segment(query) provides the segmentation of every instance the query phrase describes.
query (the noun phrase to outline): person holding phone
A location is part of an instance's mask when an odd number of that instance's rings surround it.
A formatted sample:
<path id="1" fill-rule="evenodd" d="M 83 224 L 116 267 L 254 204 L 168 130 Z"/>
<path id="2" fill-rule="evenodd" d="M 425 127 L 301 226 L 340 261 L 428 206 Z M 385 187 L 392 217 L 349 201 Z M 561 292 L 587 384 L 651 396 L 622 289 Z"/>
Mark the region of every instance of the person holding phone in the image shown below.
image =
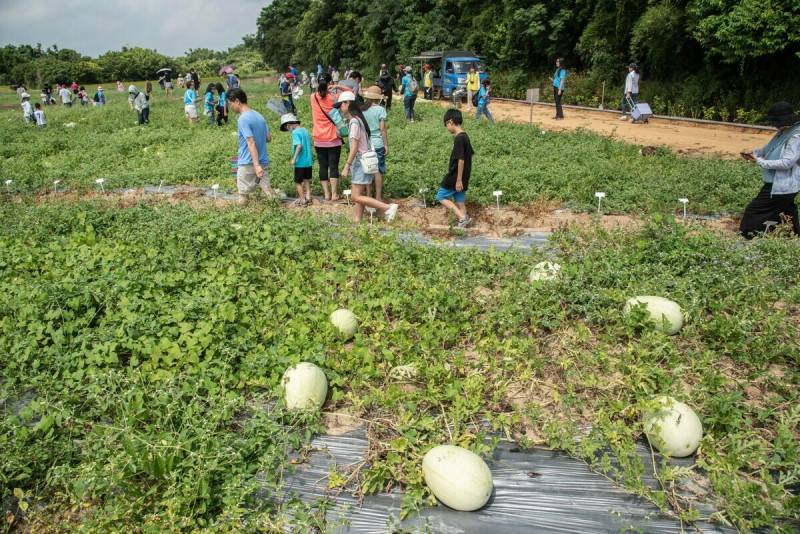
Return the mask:
<path id="1" fill-rule="evenodd" d="M 768 221 L 782 222 L 782 217 L 788 218 L 795 235 L 800 235 L 800 224 L 795 198 L 800 190 L 800 115 L 795 113 L 789 102 L 778 102 L 771 105 L 767 114 L 757 121 L 778 128 L 776 135 L 762 148 L 741 152 L 742 158 L 761 167 L 763 180 L 763 185 L 757 196 L 747 205 L 738 231 L 748 240 L 758 235 L 762 235 L 771 229 L 764 224 Z"/>

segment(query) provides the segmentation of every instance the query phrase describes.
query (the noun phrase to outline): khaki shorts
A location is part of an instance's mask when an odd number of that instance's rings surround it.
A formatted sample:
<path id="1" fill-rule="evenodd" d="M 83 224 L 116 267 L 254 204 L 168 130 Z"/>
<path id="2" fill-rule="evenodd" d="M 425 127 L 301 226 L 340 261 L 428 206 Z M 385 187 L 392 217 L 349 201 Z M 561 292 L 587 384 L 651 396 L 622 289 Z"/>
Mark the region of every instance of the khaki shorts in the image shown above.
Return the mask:
<path id="1" fill-rule="evenodd" d="M 184 110 L 185 110 L 185 114 L 188 118 L 192 119 L 196 119 L 198 118 L 197 109 L 195 105 L 185 105 Z"/>
<path id="2" fill-rule="evenodd" d="M 263 189 L 270 188 L 270 180 L 267 167 L 263 167 L 265 173 L 258 183 L 253 163 L 244 165 L 239 164 L 237 170 L 237 177 L 238 193 L 241 195 L 248 195 L 254 191 L 258 185 Z"/>

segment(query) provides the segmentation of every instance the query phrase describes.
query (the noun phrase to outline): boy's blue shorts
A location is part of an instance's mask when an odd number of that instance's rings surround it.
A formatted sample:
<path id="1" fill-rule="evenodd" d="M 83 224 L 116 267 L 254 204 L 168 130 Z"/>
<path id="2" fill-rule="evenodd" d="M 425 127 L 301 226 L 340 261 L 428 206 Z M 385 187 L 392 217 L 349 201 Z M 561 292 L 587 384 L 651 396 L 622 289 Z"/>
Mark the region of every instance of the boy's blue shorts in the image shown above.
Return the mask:
<path id="1" fill-rule="evenodd" d="M 457 192 L 457 191 L 444 188 L 440 188 L 437 193 L 436 198 L 437 201 L 441 201 L 445 199 L 452 198 L 456 202 L 462 203 L 465 202 L 466 196 L 466 191 Z"/>

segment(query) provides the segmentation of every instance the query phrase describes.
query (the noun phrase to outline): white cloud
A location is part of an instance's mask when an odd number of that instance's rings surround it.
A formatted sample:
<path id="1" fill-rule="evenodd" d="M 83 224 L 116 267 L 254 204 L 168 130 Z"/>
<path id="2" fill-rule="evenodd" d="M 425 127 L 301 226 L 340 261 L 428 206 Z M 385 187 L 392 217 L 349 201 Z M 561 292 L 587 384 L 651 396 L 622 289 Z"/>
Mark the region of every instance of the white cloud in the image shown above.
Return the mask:
<path id="1" fill-rule="evenodd" d="M 180 56 L 190 49 L 201 48 L 223 50 L 240 43 L 244 35 L 255 33 L 257 19 L 262 8 L 270 2 L 262 0 L 133 0 L 129 1 L 107 0 L 1 0 L 0 5 L 0 46 L 41 43 L 44 49 L 55 43 L 60 48 L 72 48 L 85 55 L 96 57 L 109 50 L 118 50 L 123 46 L 138 46 L 155 49 L 170 56 Z"/>

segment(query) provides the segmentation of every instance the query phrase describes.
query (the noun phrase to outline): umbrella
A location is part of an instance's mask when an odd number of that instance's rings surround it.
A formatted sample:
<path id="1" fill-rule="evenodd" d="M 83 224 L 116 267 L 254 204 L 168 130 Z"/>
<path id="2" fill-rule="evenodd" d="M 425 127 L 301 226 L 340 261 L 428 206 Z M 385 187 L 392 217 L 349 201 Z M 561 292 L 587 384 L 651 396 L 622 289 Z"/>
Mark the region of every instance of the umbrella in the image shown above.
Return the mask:
<path id="1" fill-rule="evenodd" d="M 161 74 L 159 73 L 167 71 L 171 72 L 173 70 L 169 68 L 163 68 L 159 70 L 158 70 L 156 74 Z"/>
<path id="2" fill-rule="evenodd" d="M 226 65 L 220 69 L 219 74 L 220 76 L 224 74 L 225 73 L 232 73 L 236 68 L 236 66 L 232 65 Z"/>

